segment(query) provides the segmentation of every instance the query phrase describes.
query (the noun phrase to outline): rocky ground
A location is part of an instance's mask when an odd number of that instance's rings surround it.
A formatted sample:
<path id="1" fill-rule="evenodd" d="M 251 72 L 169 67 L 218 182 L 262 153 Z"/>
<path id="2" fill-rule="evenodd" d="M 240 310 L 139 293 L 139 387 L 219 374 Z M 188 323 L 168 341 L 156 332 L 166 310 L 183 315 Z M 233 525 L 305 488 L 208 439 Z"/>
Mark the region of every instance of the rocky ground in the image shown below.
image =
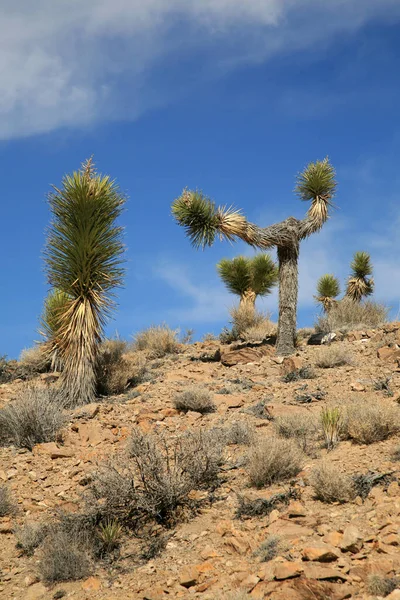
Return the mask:
<path id="1" fill-rule="evenodd" d="M 168 533 L 168 542 L 160 555 L 148 561 L 132 558 L 132 539 L 127 533 L 123 539 L 119 556 L 113 561 L 97 562 L 90 578 L 46 587 L 37 577 L 38 556 L 26 557 L 16 548 L 15 527 L 27 522 L 50 520 L 56 509 L 77 512 L 92 471 L 103 461 L 122 452 L 132 429 L 137 425 L 144 432 L 161 431 L 172 437 L 194 428 L 227 427 L 238 421 L 254 426 L 259 438 L 273 434 L 275 417 L 291 413 L 320 413 L 323 406 L 340 403 L 351 398 L 364 402 L 368 399 L 397 406 L 400 375 L 399 366 L 400 322 L 378 331 L 355 332 L 332 344 L 346 350 L 353 357 L 353 364 L 324 369 L 314 366 L 324 347 L 300 345 L 295 356 L 282 362 L 271 347 L 247 348 L 235 354 L 222 354 L 222 361 L 204 361 L 200 358 L 218 356 L 218 342 L 198 343 L 182 347 L 182 352 L 152 362 L 152 380 L 142 384 L 126 395 L 103 400 L 72 412 L 61 443 L 52 442 L 36 445 L 32 451 L 8 447 L 0 449 L 0 481 L 7 484 L 18 504 L 16 516 L 0 518 L 0 597 L 6 599 L 49 600 L 54 598 L 150 600 L 198 598 L 205 600 L 234 599 L 236 591 L 255 599 L 304 600 L 375 598 L 367 589 L 368 576 L 374 573 L 389 580 L 400 575 L 400 465 L 392 458 L 400 443 L 398 434 L 377 443 L 363 445 L 343 440 L 330 452 L 319 444 L 306 455 L 304 469 L 293 481 L 260 489 L 250 488 L 245 458 L 248 448 L 242 445 L 226 445 L 219 486 L 212 494 L 197 492 L 202 504 L 195 514 L 185 515 Z M 352 502 L 327 504 L 316 500 L 308 479 L 310 471 L 323 461 L 335 465 L 338 471 L 351 475 L 372 472 L 391 475 L 378 481 L 365 498 L 358 496 Z M 213 393 L 217 411 L 204 415 L 194 412 L 180 413 L 174 408 L 173 398 L 189 384 L 202 385 Z M 267 499 L 291 489 L 294 496 L 263 516 L 236 516 L 240 497 Z M 256 553 L 263 541 L 272 534 L 280 536 L 285 549 L 270 561 L 262 562 Z M 314 367 L 317 378 L 285 383 L 282 378 L 283 374 L 308 365 Z M 0 406 L 12 401 L 25 382 L 0 385 Z M 391 376 L 390 387 L 394 394 L 388 398 L 386 390 L 376 390 L 373 382 Z M 246 410 L 264 402 L 264 408 L 253 414 Z M 400 590 L 395 590 L 387 598 L 400 598 Z"/>

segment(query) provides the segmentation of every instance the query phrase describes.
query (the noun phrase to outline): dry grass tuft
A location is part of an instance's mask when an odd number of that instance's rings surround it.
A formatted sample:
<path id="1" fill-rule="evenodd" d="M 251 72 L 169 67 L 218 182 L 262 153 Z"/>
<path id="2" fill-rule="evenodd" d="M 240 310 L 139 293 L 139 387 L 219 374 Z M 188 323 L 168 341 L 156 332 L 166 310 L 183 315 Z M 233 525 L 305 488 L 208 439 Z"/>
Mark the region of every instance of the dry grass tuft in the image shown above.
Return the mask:
<path id="1" fill-rule="evenodd" d="M 22 350 L 19 359 L 19 371 L 21 371 L 27 376 L 32 376 L 49 371 L 51 367 L 51 362 L 48 356 L 45 352 L 43 344 L 38 344 L 32 347 Z"/>
<path id="2" fill-rule="evenodd" d="M 225 444 L 242 445 L 250 445 L 254 441 L 255 437 L 255 428 L 251 425 L 244 421 L 236 421 L 229 427 L 224 430 Z"/>
<path id="3" fill-rule="evenodd" d="M 277 535 L 270 535 L 259 547 L 254 554 L 259 558 L 260 562 L 267 562 L 278 556 L 287 550 L 287 544 L 283 541 L 281 537 Z"/>
<path id="4" fill-rule="evenodd" d="M 124 340 L 115 340 L 106 340 L 101 344 L 97 369 L 97 389 L 99 394 L 107 396 L 121 394 L 127 391 L 127 389 L 139 384 L 146 379 L 148 372 L 148 363 L 145 356 L 141 352 L 127 353 L 127 344 Z"/>
<path id="5" fill-rule="evenodd" d="M 15 512 L 16 508 L 15 504 L 12 498 L 8 487 L 0 483 L 0 517 L 12 514 Z"/>
<path id="6" fill-rule="evenodd" d="M 361 444 L 369 444 L 387 439 L 400 431 L 400 408 L 392 404 L 370 400 L 371 401 L 353 402 L 344 406 L 343 431 L 343 436 Z"/>
<path id="7" fill-rule="evenodd" d="M 281 436 L 287 439 L 293 439 L 304 453 L 308 454 L 313 452 L 316 441 L 320 434 L 320 424 L 317 418 L 312 414 L 307 412 L 305 413 L 299 413 L 284 415 L 276 418 L 274 423 L 277 433 Z"/>
<path id="8" fill-rule="evenodd" d="M 346 297 L 334 304 L 328 315 L 324 315 L 319 318 L 315 326 L 317 331 L 326 333 L 334 331 L 340 331 L 344 333 L 353 330 L 377 328 L 388 320 L 389 308 L 382 304 L 377 303 L 373 301 L 366 301 L 362 303 L 355 302 Z"/>
<path id="9" fill-rule="evenodd" d="M 29 386 L 24 389 L 18 399 L 6 405 L 0 412 L 0 429 L 1 443 L 6 444 L 11 443 L 19 447 L 24 447 L 31 450 L 35 444 L 52 441 L 56 439 L 59 431 L 65 423 L 65 418 L 57 398 L 56 392 L 47 387 Z"/>
<path id="10" fill-rule="evenodd" d="M 137 333 L 134 337 L 134 348 L 137 350 L 147 350 L 151 358 L 160 358 L 168 354 L 178 353 L 179 347 L 179 343 L 177 338 L 178 334 L 177 330 L 174 331 L 164 324 L 159 326 L 152 326 L 147 329 Z"/>
<path id="11" fill-rule="evenodd" d="M 198 412 L 202 414 L 210 413 L 216 411 L 216 406 L 213 400 L 213 395 L 207 390 L 199 386 L 192 386 L 176 396 L 173 402 L 176 409 L 185 412 L 191 411 Z"/>
<path id="12" fill-rule="evenodd" d="M 258 488 L 270 485 L 274 483 L 287 480 L 297 475 L 302 469 L 304 460 L 303 455 L 299 448 L 292 440 L 281 438 L 276 436 L 272 436 L 258 441 L 251 449 L 248 456 L 248 463 L 247 465 L 250 483 Z"/>
<path id="13" fill-rule="evenodd" d="M 384 597 L 388 596 L 392 592 L 399 587 L 400 582 L 398 578 L 383 577 L 379 575 L 375 574 L 371 574 L 368 578 L 367 583 L 367 589 L 368 593 L 375 596 Z"/>
<path id="14" fill-rule="evenodd" d="M 350 365 L 354 364 L 353 358 L 346 350 L 342 348 L 338 345 L 332 345 L 320 350 L 316 363 L 316 366 L 324 369 L 329 368 L 333 368 L 342 366 L 346 365 Z"/>
<path id="15" fill-rule="evenodd" d="M 90 574 L 90 561 L 86 552 L 82 550 L 78 541 L 73 539 L 66 532 L 58 531 L 49 535 L 45 538 L 41 552 L 41 557 L 39 565 L 39 571 L 41 578 L 44 582 L 49 584 L 61 581 L 76 580 L 86 577 Z"/>
<path id="16" fill-rule="evenodd" d="M 310 475 L 310 483 L 314 490 L 316 499 L 326 503 L 332 503 L 336 502 L 345 503 L 355 498 L 356 493 L 354 485 L 351 478 L 339 472 L 336 465 L 326 463 L 314 468 Z"/>

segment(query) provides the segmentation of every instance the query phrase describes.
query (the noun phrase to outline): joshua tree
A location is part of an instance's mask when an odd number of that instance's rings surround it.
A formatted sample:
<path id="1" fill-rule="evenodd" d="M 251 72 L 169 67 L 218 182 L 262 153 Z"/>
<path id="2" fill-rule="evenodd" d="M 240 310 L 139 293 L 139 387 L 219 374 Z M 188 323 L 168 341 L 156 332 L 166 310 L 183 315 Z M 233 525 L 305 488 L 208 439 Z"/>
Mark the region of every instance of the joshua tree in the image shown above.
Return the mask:
<path id="1" fill-rule="evenodd" d="M 278 278 L 278 270 L 275 264 L 269 255 L 262 253 L 251 258 L 243 256 L 239 256 L 233 259 L 222 259 L 217 265 L 217 269 L 221 278 L 227 287 L 229 291 L 240 296 L 240 307 L 245 305 L 255 308 L 255 301 L 257 296 L 265 296 L 271 293 L 273 287 L 277 284 Z"/>
<path id="2" fill-rule="evenodd" d="M 372 295 L 374 288 L 374 281 L 371 276 L 373 271 L 369 253 L 361 251 L 363 252 L 356 252 L 350 265 L 352 272 L 347 282 L 346 295 L 354 301 L 359 302 L 365 297 Z"/>
<path id="3" fill-rule="evenodd" d="M 336 189 L 335 172 L 328 159 L 309 164 L 297 178 L 296 191 L 301 200 L 311 201 L 306 217 L 301 220 L 291 217 L 279 223 L 263 228 L 251 223 L 236 209 L 217 206 L 200 192 L 184 190 L 182 194 L 172 205 L 172 212 L 178 223 L 185 228 L 187 235 L 195 247 L 211 246 L 217 234 L 229 240 L 240 238 L 252 246 L 262 249 L 277 247 L 279 270 L 279 316 L 277 346 L 277 354 L 288 355 L 294 352 L 295 344 L 298 285 L 298 262 L 300 242 L 312 234 L 320 230 L 327 219 L 330 206 Z"/>
<path id="4" fill-rule="evenodd" d="M 61 378 L 61 394 L 63 402 L 70 406 L 91 402 L 95 397 L 98 347 L 103 335 L 103 327 L 114 305 L 113 288 L 122 284 L 123 275 L 122 262 L 122 229 L 116 225 L 116 219 L 120 215 L 125 199 L 115 182 L 108 177 L 96 174 L 91 158 L 79 170 L 63 178 L 61 189 L 55 188 L 48 197 L 52 216 L 45 253 L 46 268 L 49 284 L 68 299 L 57 313 L 57 336 L 55 348 L 64 366 Z"/>
<path id="5" fill-rule="evenodd" d="M 334 275 L 330 274 L 326 274 L 321 276 L 317 283 L 317 293 L 316 300 L 322 304 L 323 308 L 326 313 L 330 311 L 335 302 L 337 302 L 336 298 L 340 293 L 340 286 L 339 281 Z"/>

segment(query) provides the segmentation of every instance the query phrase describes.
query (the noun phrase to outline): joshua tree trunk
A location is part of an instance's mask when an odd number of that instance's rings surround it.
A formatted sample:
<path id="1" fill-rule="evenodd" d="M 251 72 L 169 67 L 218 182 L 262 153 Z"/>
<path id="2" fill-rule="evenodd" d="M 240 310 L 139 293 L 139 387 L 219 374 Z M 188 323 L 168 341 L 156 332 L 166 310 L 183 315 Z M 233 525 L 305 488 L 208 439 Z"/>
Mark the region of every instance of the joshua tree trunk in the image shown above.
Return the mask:
<path id="1" fill-rule="evenodd" d="M 288 246 L 278 246 L 277 250 L 279 265 L 279 315 L 277 344 L 276 351 L 278 355 L 287 355 L 292 354 L 295 346 L 295 339 L 297 319 L 298 278 L 298 265 L 299 243 Z"/>
<path id="2" fill-rule="evenodd" d="M 252 290 L 247 290 L 241 295 L 240 300 L 240 307 L 250 307 L 254 309 L 255 309 L 256 293 Z"/>

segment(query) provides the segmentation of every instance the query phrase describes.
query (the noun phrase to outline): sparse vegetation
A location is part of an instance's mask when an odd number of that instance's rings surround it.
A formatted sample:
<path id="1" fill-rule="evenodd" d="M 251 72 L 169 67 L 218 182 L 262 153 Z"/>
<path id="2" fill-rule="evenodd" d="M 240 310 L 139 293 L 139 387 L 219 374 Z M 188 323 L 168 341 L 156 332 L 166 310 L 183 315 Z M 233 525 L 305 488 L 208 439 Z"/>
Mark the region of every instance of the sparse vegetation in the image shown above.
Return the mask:
<path id="1" fill-rule="evenodd" d="M 345 350 L 338 345 L 334 345 L 321 349 L 316 362 L 317 367 L 326 369 L 338 367 L 346 365 L 352 365 L 354 361 L 352 356 Z"/>
<path id="2" fill-rule="evenodd" d="M 346 405 L 344 410 L 343 431 L 344 436 L 359 444 L 369 444 L 384 440 L 400 431 L 400 410 L 398 407 L 388 403 L 372 401 L 352 402 Z"/>
<path id="3" fill-rule="evenodd" d="M 24 372 L 26 378 L 35 376 L 35 375 L 49 371 L 51 367 L 51 363 L 45 349 L 43 344 L 38 344 L 32 347 L 22 350 L 19 359 L 19 370 Z"/>
<path id="4" fill-rule="evenodd" d="M 400 582 L 399 578 L 384 577 L 377 574 L 372 574 L 368 577 L 367 584 L 367 589 L 368 593 L 375 596 L 384 597 L 388 596 L 392 592 L 399 587 Z"/>
<path id="5" fill-rule="evenodd" d="M 288 415 L 277 417 L 274 423 L 277 433 L 281 436 L 287 439 L 293 439 L 305 454 L 310 454 L 314 449 L 316 440 L 320 432 L 320 425 L 314 415 L 309 412 L 304 412 L 300 413 L 296 412 Z"/>
<path id="6" fill-rule="evenodd" d="M 236 518 L 242 519 L 246 517 L 261 517 L 270 514 L 272 510 L 282 505 L 288 505 L 291 500 L 295 500 L 299 498 L 298 492 L 294 487 L 290 487 L 285 491 L 274 495 L 268 499 L 260 498 L 250 499 L 240 495 L 237 496 L 238 502 L 238 506 L 236 512 Z"/>
<path id="7" fill-rule="evenodd" d="M 103 545 L 105 551 L 110 552 L 119 546 L 122 534 L 122 528 L 117 519 L 113 519 L 108 518 L 104 522 L 100 523 L 99 528 L 99 536 Z"/>
<path id="8" fill-rule="evenodd" d="M 0 517 L 15 513 L 16 506 L 11 496 L 10 489 L 5 485 L 0 483 Z"/>
<path id="9" fill-rule="evenodd" d="M 54 441 L 65 423 L 65 417 L 59 404 L 56 400 L 56 392 L 48 387 L 30 386 L 23 390 L 16 400 L 8 403 L 0 412 L 0 439 L 3 444 L 11 443 L 19 447 L 24 447 L 31 450 L 35 444 Z"/>
<path id="10" fill-rule="evenodd" d="M 304 366 L 299 369 L 297 369 L 288 373 L 281 378 L 286 383 L 294 382 L 303 379 L 312 379 L 316 378 L 315 372 L 312 368 L 308 366 Z"/>
<path id="11" fill-rule="evenodd" d="M 250 425 L 246 422 L 242 421 L 235 421 L 231 426 L 226 428 L 224 432 L 225 439 L 227 444 L 244 445 L 250 445 L 254 441 L 255 435 L 255 429 Z"/>
<path id="12" fill-rule="evenodd" d="M 280 555 L 280 553 L 285 552 L 287 548 L 287 544 L 285 544 L 281 537 L 277 535 L 270 535 L 259 547 L 254 554 L 259 558 L 260 562 L 267 562 Z"/>
<path id="13" fill-rule="evenodd" d="M 107 396 L 125 393 L 129 388 L 138 385 L 149 378 L 149 364 L 143 352 L 127 352 L 128 349 L 126 341 L 115 339 L 105 340 L 100 346 L 97 368 L 97 390 L 99 394 Z"/>
<path id="14" fill-rule="evenodd" d="M 230 343 L 238 340 L 250 342 L 260 341 L 272 335 L 276 334 L 276 325 L 270 321 L 270 315 L 259 311 L 247 303 L 237 306 L 230 310 L 232 329 L 224 328 L 220 336 L 221 343 Z"/>
<path id="15" fill-rule="evenodd" d="M 302 469 L 304 459 L 298 447 L 292 440 L 281 438 L 277 436 L 273 436 L 258 441 L 251 449 L 249 453 L 247 468 L 250 481 L 251 484 L 258 488 L 268 486 L 274 483 L 287 480 L 297 475 Z"/>
<path id="16" fill-rule="evenodd" d="M 187 389 L 175 397 L 173 402 L 176 409 L 183 412 L 192 411 L 204 414 L 216 411 L 216 406 L 213 400 L 213 395 L 205 388 L 198 386 L 192 386 Z"/>
<path id="17" fill-rule="evenodd" d="M 77 542 L 66 533 L 61 530 L 47 536 L 44 541 L 41 551 L 41 555 L 39 565 L 39 572 L 41 577 L 44 582 L 49 584 L 61 581 L 76 580 L 86 577 L 90 574 L 90 561 L 88 555 Z"/>
<path id="18" fill-rule="evenodd" d="M 322 432 L 323 430 L 324 440 L 326 448 L 331 449 L 335 447 L 339 441 L 342 424 L 342 415 L 340 409 L 336 407 L 332 408 L 327 407 L 322 409 L 321 414 Z"/>
<path id="19" fill-rule="evenodd" d="M 361 303 L 355 302 L 349 298 L 345 297 L 333 305 L 328 315 L 321 316 L 317 321 L 315 326 L 317 331 L 325 333 L 338 331 L 343 332 L 354 330 L 377 328 L 388 320 L 389 308 L 386 306 L 373 301 L 365 301 Z"/>
<path id="20" fill-rule="evenodd" d="M 389 397 L 393 397 L 394 394 L 390 386 L 390 384 L 392 379 L 391 375 L 390 377 L 386 376 L 387 377 L 381 377 L 373 381 L 373 386 L 374 390 L 379 391 L 383 391 L 386 396 Z"/>
<path id="21" fill-rule="evenodd" d="M 323 501 L 321 502 L 332 503 L 336 502 L 343 503 L 352 500 L 356 494 L 354 485 L 351 478 L 339 472 L 337 466 L 326 463 L 314 468 L 311 473 L 309 479 L 315 495 L 316 499 Z"/>
<path id="22" fill-rule="evenodd" d="M 137 333 L 134 337 L 134 348 L 137 350 L 146 350 L 151 358 L 161 358 L 168 354 L 178 353 L 179 347 L 177 336 L 179 331 L 170 329 L 167 325 L 152 326 L 147 329 Z"/>

